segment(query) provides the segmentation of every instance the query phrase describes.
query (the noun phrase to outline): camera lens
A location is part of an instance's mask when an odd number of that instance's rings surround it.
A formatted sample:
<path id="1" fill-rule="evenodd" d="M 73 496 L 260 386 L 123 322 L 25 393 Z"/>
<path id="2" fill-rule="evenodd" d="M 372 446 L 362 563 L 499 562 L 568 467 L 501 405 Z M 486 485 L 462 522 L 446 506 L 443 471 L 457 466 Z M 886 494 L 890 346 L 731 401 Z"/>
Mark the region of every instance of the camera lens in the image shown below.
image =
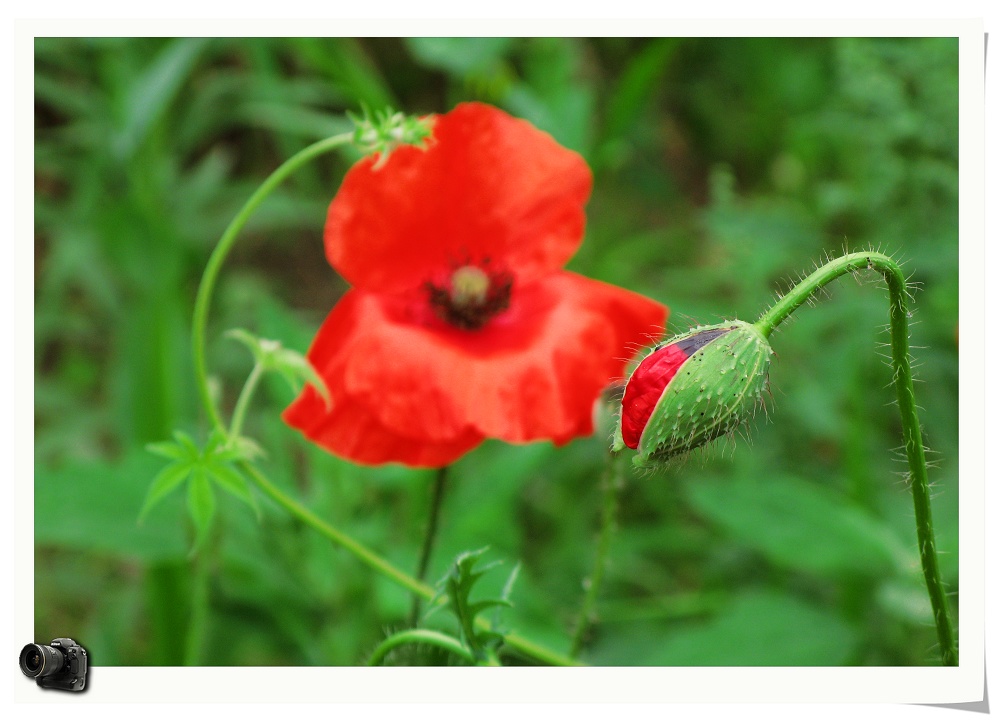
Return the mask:
<path id="1" fill-rule="evenodd" d="M 27 676 L 32 678 L 45 677 L 57 673 L 64 666 L 65 658 L 62 651 L 48 645 L 28 644 L 22 650 L 19 657 L 20 670 Z"/>

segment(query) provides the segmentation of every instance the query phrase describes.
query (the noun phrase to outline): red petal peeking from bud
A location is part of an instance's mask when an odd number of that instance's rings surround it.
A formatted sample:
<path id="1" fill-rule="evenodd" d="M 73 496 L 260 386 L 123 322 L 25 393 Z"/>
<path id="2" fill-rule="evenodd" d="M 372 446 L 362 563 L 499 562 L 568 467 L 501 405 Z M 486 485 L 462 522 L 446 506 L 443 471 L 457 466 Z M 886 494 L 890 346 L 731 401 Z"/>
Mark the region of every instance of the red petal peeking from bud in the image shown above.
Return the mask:
<path id="1" fill-rule="evenodd" d="M 432 141 L 424 148 L 401 146 L 376 171 L 374 158 L 363 159 L 349 171 L 329 210 L 325 236 L 327 259 L 354 286 L 337 303 L 318 333 L 307 356 L 329 389 L 333 403 L 328 407 L 310 385 L 285 412 L 284 419 L 311 440 L 337 455 L 365 464 L 396 462 L 414 466 L 438 466 L 450 463 L 489 437 L 516 443 L 546 440 L 559 444 L 593 432 L 592 409 L 604 386 L 622 375 L 629 350 L 663 329 L 667 308 L 643 296 L 562 270 L 583 239 L 585 205 L 593 181 L 585 160 L 528 123 L 484 104 L 466 103 L 434 120 Z"/>
<path id="2" fill-rule="evenodd" d="M 658 348 L 648 355 L 637 367 L 629 380 L 623 397 L 621 425 L 622 439 L 628 448 L 637 449 L 642 433 L 667 386 L 684 363 L 698 350 L 711 341 L 732 330 L 731 328 L 717 329 L 703 331 Z"/>
<path id="3" fill-rule="evenodd" d="M 672 459 L 722 436 L 733 432 L 750 419 L 763 404 L 772 349 L 756 325 L 734 320 L 698 328 L 670 339 L 655 349 L 639 363 L 626 385 L 612 448 L 615 452 L 629 447 L 638 451 L 632 462 L 640 467 L 649 467 Z"/>

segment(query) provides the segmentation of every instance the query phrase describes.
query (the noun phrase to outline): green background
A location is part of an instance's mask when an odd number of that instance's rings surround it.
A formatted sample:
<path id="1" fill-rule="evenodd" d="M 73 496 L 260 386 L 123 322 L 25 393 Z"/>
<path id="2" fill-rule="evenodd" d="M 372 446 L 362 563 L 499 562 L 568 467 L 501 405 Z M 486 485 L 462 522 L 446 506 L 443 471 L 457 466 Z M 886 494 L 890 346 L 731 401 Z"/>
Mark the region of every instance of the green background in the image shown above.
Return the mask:
<path id="1" fill-rule="evenodd" d="M 897 256 L 917 287 L 912 337 L 925 442 L 932 450 L 935 518 L 944 579 L 957 607 L 958 39 L 203 39 L 38 39 L 35 46 L 35 641 L 73 635 L 100 665 L 181 664 L 192 602 L 191 533 L 181 494 L 167 499 L 138 526 L 135 519 L 161 462 L 142 448 L 179 428 L 203 437 L 190 358 L 190 318 L 199 276 L 222 229 L 268 173 L 306 144 L 350 128 L 343 111 L 390 106 L 414 114 L 445 112 L 461 100 L 482 99 L 530 121 L 585 157 L 596 175 L 585 242 L 569 269 L 655 297 L 671 308 L 670 328 L 757 316 L 779 291 L 830 253 L 876 247 Z M 846 278 L 773 336 L 772 399 L 746 439 L 725 440 L 673 467 L 627 478 L 595 626 L 581 656 L 588 663 L 634 665 L 925 665 L 939 662 L 921 575 L 886 349 L 887 296 L 874 278 Z M 410 597 L 261 498 L 262 520 L 230 497 L 220 497 L 220 522 L 211 563 L 204 665 L 359 665 L 388 632 L 405 626 Z M 505 562 L 481 582 L 483 594 L 500 590 L 512 565 L 522 563 L 506 625 L 557 650 L 566 651 L 595 552 L 605 440 L 600 434 L 561 447 L 487 442 L 454 465 L 430 578 L 440 577 L 458 552 L 490 546 L 486 559 Z M 324 260 L 321 237 L 326 207 L 357 152 L 347 150 L 306 167 L 278 190 L 252 219 L 223 272 L 209 327 L 209 359 L 230 410 L 251 362 L 244 349 L 221 336 L 225 328 L 244 327 L 302 352 L 346 285 Z M 267 378 L 244 429 L 269 451 L 264 467 L 279 486 L 407 571 L 415 568 L 433 474 L 399 467 L 358 468 L 307 444 L 278 417 L 293 395 L 281 378 Z M 453 632 L 446 614 L 427 623 Z M 418 655 L 398 662 L 454 661 Z"/>

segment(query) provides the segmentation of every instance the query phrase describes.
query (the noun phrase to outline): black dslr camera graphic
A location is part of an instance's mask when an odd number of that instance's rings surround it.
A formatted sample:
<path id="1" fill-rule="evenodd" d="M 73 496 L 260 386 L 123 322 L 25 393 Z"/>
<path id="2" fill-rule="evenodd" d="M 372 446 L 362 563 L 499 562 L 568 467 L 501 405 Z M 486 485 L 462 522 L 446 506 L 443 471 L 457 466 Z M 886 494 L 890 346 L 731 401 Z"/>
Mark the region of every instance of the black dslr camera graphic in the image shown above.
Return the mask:
<path id="1" fill-rule="evenodd" d="M 39 686 L 70 691 L 82 691 L 85 685 L 87 670 L 87 654 L 85 649 L 70 638 L 55 638 L 49 645 L 29 644 L 24 646 L 19 657 L 20 670 L 30 678 L 34 678 Z"/>

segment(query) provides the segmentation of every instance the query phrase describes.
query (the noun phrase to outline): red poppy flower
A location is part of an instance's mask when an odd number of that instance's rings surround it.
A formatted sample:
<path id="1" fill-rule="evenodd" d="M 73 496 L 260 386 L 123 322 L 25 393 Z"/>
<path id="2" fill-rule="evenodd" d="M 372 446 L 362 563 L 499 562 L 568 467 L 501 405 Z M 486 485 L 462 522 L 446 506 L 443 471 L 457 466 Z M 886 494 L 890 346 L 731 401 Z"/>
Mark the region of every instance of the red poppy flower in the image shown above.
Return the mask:
<path id="1" fill-rule="evenodd" d="M 581 242 L 592 175 L 582 158 L 527 123 L 486 105 L 469 103 L 435 119 L 433 142 L 425 149 L 407 146 L 394 150 L 381 168 L 375 168 L 376 158 L 363 159 L 350 170 L 329 209 L 324 238 L 328 260 L 353 286 L 334 307 L 315 339 L 307 356 L 329 388 L 330 405 L 309 385 L 284 413 L 285 421 L 334 454 L 365 464 L 392 462 L 431 467 L 450 463 L 489 437 L 516 443 L 548 439 L 558 444 L 592 432 L 592 407 L 606 383 L 622 376 L 627 355 L 664 327 L 667 309 L 645 297 L 562 270 Z"/>

